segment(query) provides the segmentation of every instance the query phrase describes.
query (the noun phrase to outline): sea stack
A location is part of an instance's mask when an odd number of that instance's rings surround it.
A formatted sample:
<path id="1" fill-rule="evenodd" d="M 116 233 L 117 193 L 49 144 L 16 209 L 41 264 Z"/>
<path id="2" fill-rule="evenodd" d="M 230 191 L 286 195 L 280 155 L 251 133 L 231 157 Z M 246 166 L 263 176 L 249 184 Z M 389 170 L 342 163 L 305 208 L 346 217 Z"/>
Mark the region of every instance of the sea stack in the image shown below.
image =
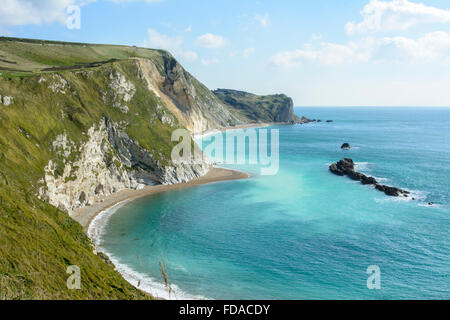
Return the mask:
<path id="1" fill-rule="evenodd" d="M 410 196 L 410 192 L 397 188 L 378 184 L 378 182 L 375 178 L 367 176 L 354 170 L 355 165 L 352 159 L 346 158 L 330 165 L 329 170 L 333 173 L 340 176 L 347 176 L 353 180 L 358 181 L 365 185 L 374 185 L 376 189 L 384 193 L 389 196 L 397 197 L 401 196 L 406 197 Z"/>

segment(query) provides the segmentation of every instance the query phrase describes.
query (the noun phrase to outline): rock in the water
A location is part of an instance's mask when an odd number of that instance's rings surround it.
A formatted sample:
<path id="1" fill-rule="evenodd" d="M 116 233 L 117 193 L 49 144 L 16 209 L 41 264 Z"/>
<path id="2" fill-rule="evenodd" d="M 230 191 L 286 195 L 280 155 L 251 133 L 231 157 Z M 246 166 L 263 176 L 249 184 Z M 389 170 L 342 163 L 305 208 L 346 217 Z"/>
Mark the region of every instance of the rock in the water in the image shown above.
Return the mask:
<path id="1" fill-rule="evenodd" d="M 346 158 L 330 166 L 330 171 L 340 176 L 343 176 L 348 174 L 354 171 L 354 163 L 352 159 L 350 159 Z"/>
<path id="2" fill-rule="evenodd" d="M 376 189 L 384 193 L 389 196 L 393 196 L 397 197 L 399 196 L 408 197 L 410 194 L 410 192 L 397 188 L 384 185 L 380 185 L 374 177 L 370 177 L 358 172 L 354 171 L 354 163 L 352 159 L 345 158 L 336 163 L 332 164 L 329 168 L 331 172 L 337 175 L 342 176 L 347 176 L 353 180 L 358 181 L 365 185 L 374 185 Z"/>
<path id="3" fill-rule="evenodd" d="M 391 196 L 397 197 L 400 196 L 407 196 L 411 193 L 410 192 L 397 188 L 384 185 L 380 185 L 378 184 L 374 186 L 376 189 L 385 193 L 386 195 Z"/>
<path id="4" fill-rule="evenodd" d="M 344 143 L 341 147 L 341 149 L 350 149 L 351 147 L 349 143 Z"/>
<path id="5" fill-rule="evenodd" d="M 329 123 L 333 123 L 335 121 L 333 120 L 328 120 L 325 122 Z"/>

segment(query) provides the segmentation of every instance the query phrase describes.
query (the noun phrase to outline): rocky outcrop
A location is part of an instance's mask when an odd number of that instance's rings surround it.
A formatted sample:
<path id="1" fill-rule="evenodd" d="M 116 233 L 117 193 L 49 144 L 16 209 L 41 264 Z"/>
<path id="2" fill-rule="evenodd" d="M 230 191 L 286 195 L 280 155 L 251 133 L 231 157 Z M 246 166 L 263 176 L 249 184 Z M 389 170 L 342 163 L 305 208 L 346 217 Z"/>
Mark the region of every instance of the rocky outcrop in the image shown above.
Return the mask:
<path id="1" fill-rule="evenodd" d="M 385 193 L 386 195 L 391 196 L 397 197 L 400 196 L 408 197 L 410 194 L 410 192 L 397 188 L 384 185 L 375 184 L 375 188 L 378 190 Z"/>
<path id="2" fill-rule="evenodd" d="M 242 91 L 226 89 L 218 89 L 213 92 L 221 101 L 237 112 L 242 115 L 247 122 L 284 123 L 294 124 L 295 123 L 306 123 L 305 118 L 302 120 L 294 114 L 294 105 L 293 100 L 284 94 L 261 96 Z"/>
<path id="3" fill-rule="evenodd" d="M 346 158 L 330 165 L 329 170 L 333 173 L 340 176 L 347 176 L 353 180 L 358 181 L 365 185 L 374 185 L 376 189 L 384 193 L 389 196 L 400 197 L 398 196 L 408 197 L 410 194 L 410 192 L 397 188 L 384 185 L 380 185 L 375 178 L 367 176 L 361 173 L 355 171 L 355 165 L 352 159 Z"/>
<path id="4" fill-rule="evenodd" d="M 349 143 L 344 143 L 341 147 L 341 149 L 346 150 L 352 149 L 351 148 L 351 147 Z"/>

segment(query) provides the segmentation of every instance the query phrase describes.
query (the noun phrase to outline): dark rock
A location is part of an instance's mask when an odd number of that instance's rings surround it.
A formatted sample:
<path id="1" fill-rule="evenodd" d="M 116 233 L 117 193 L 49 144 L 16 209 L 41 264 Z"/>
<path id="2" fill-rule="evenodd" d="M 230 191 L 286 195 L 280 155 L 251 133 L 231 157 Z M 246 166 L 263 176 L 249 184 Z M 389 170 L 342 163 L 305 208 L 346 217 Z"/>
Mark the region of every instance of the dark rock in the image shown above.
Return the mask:
<path id="1" fill-rule="evenodd" d="M 364 175 L 358 172 L 356 172 L 352 170 L 352 171 L 347 172 L 347 176 L 354 180 L 358 181 L 362 181 L 362 179 L 367 178 Z"/>
<path id="2" fill-rule="evenodd" d="M 296 121 L 297 124 L 305 124 L 310 123 L 315 121 L 307 118 L 308 117 L 303 116 L 303 117 L 297 120 Z"/>
<path id="3" fill-rule="evenodd" d="M 433 206 L 435 204 L 433 202 L 429 202 L 428 204 L 429 206 Z"/>
<path id="4" fill-rule="evenodd" d="M 354 171 L 354 163 L 352 159 L 350 159 L 346 158 L 330 166 L 330 171 L 337 175 L 342 176 L 346 175 Z"/>
<path id="5" fill-rule="evenodd" d="M 407 197 L 410 193 L 407 191 L 397 188 L 384 185 L 380 185 L 379 184 L 375 185 L 375 187 L 376 189 L 385 193 L 386 195 L 391 196 L 397 197 L 399 196 L 403 196 Z"/>
<path id="6" fill-rule="evenodd" d="M 328 120 L 325 122 L 329 123 L 333 123 L 335 121 L 333 120 Z"/>
<path id="7" fill-rule="evenodd" d="M 81 193 L 79 197 L 79 201 L 82 205 L 83 204 L 86 202 L 87 197 L 84 191 L 82 192 Z"/>
<path id="8" fill-rule="evenodd" d="M 361 180 L 360 180 L 362 184 L 367 185 L 374 185 L 378 184 L 377 180 L 376 179 L 372 177 L 368 177 L 364 175 L 363 176 Z"/>
<path id="9" fill-rule="evenodd" d="M 347 176 L 353 180 L 358 181 L 365 185 L 374 185 L 376 189 L 384 193 L 389 196 L 399 196 L 408 197 L 410 194 L 410 192 L 397 188 L 384 185 L 380 185 L 375 178 L 367 176 L 354 170 L 354 163 L 352 159 L 346 158 L 330 165 L 329 170 L 333 173 L 340 176 Z"/>
<path id="10" fill-rule="evenodd" d="M 344 143 L 341 147 L 341 149 L 350 149 L 351 147 L 349 143 Z"/>
<path id="11" fill-rule="evenodd" d="M 100 194 L 103 194 L 104 190 L 104 186 L 101 184 L 100 184 L 96 187 L 95 192 L 96 195 Z"/>
<path id="12" fill-rule="evenodd" d="M 336 163 L 333 164 L 329 166 L 331 167 L 329 167 L 330 171 L 337 175 L 342 176 L 346 175 L 345 174 L 343 171 L 338 168 Z"/>

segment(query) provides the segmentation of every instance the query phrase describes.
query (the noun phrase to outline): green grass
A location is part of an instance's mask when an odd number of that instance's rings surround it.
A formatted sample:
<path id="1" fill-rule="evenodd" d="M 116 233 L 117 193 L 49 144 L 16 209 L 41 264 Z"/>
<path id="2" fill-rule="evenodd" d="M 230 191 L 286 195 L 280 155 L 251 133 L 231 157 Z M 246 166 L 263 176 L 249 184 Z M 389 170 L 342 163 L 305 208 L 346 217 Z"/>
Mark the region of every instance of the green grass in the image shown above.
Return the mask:
<path id="1" fill-rule="evenodd" d="M 90 242 L 83 232 L 82 227 L 65 213 L 40 200 L 36 196 L 40 180 L 44 175 L 44 168 L 52 158 L 58 165 L 58 171 L 62 174 L 63 164 L 62 159 L 52 149 L 52 143 L 59 134 L 66 133 L 70 140 L 79 145 L 87 140 L 86 131 L 106 117 L 117 123 L 127 122 L 126 133 L 152 154 L 155 159 L 164 164 L 169 164 L 171 150 L 174 145 L 171 141 L 172 129 L 159 120 L 156 106 L 160 103 L 155 95 L 147 89 L 147 84 L 139 78 L 136 62 L 130 56 L 145 55 L 163 67 L 162 51 L 141 49 L 133 50 L 128 47 L 95 46 L 90 49 L 78 44 L 62 45 L 49 50 L 48 43 L 30 42 L 15 42 L 2 39 L 0 43 L 0 56 L 25 62 L 16 68 L 38 69 L 43 67 L 69 65 L 73 63 L 88 63 L 102 59 L 117 58 L 121 60 L 85 70 L 86 72 L 65 71 L 57 72 L 70 84 L 65 94 L 55 93 L 47 87 L 53 80 L 54 72 L 22 75 L 18 74 L 0 77 L 0 95 L 14 96 L 14 103 L 7 107 L 0 104 L 0 299 L 152 299 L 130 285 L 99 255 L 95 255 Z M 136 88 L 136 94 L 128 105 L 130 111 L 126 114 L 113 107 L 109 76 L 112 71 L 118 71 L 132 81 Z M 68 265 L 79 265 L 82 275 L 82 290 L 68 290 L 66 286 Z M 73 151 L 68 161 L 75 161 L 80 154 Z M 46 82 L 39 83 L 40 78 L 45 78 Z M 102 99 L 106 92 L 106 102 Z"/>
<path id="2" fill-rule="evenodd" d="M 157 50 L 127 46 L 102 45 L 94 44 L 66 43 L 63 42 L 0 37 L 0 73 L 5 77 L 22 76 L 23 71 L 38 73 L 47 68 L 58 67 L 67 67 L 93 63 L 104 62 L 112 59 L 123 60 L 138 57 L 152 59 L 162 64 L 162 55 L 167 53 L 161 50 Z M 15 72 L 8 69 L 21 70 Z M 4 62 L 6 61 L 14 62 L 14 64 Z"/>

